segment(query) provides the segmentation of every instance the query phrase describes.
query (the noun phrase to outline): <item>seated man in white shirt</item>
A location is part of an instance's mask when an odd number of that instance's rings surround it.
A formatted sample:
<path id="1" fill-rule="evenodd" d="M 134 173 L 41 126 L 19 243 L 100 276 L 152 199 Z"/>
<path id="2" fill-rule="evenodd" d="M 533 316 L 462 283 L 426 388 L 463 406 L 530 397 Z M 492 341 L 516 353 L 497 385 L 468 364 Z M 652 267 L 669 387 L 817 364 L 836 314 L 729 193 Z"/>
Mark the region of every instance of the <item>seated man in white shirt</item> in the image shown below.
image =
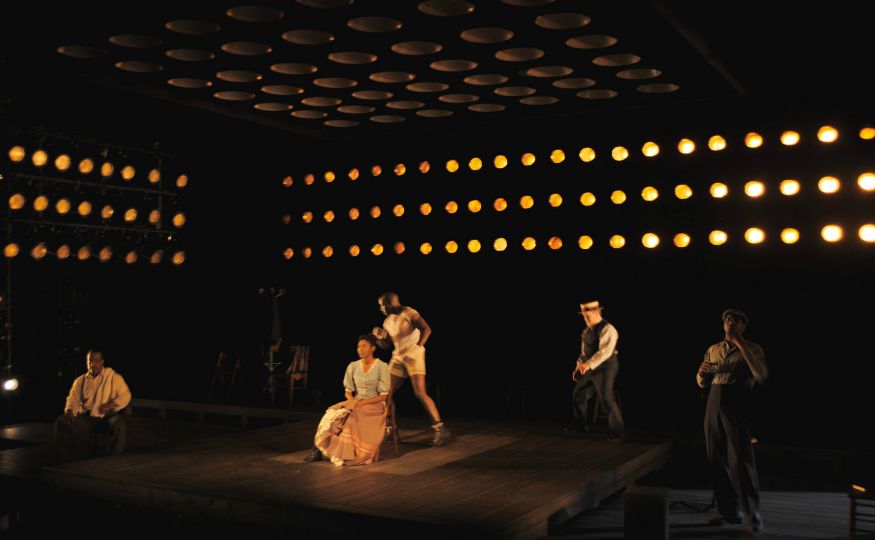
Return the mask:
<path id="1" fill-rule="evenodd" d="M 126 427 L 121 415 L 115 414 L 127 407 L 131 400 L 131 393 L 123 377 L 112 369 L 104 366 L 104 356 L 100 350 L 92 349 L 86 354 L 88 371 L 74 380 L 66 402 L 64 414 L 57 419 L 55 427 L 56 458 L 59 463 L 91 455 L 93 451 L 91 438 L 100 432 L 109 435 L 112 454 L 119 454 L 123 452 L 126 440 Z"/>

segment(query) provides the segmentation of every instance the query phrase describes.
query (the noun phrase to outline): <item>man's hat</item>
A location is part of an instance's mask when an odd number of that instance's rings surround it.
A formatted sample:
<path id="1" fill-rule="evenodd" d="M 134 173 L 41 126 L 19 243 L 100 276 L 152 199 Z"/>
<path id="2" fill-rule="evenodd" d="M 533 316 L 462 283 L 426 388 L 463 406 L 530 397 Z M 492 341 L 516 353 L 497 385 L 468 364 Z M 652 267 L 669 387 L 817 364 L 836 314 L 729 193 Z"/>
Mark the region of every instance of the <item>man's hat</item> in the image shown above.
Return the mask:
<path id="1" fill-rule="evenodd" d="M 722 315 L 721 320 L 725 321 L 728 316 L 732 315 L 741 320 L 746 326 L 748 323 L 748 318 L 746 314 L 740 310 L 735 308 L 731 308 L 724 311 Z"/>
<path id="2" fill-rule="evenodd" d="M 580 304 L 580 314 L 590 311 L 594 311 L 604 309 L 597 300 L 595 301 L 586 302 Z"/>

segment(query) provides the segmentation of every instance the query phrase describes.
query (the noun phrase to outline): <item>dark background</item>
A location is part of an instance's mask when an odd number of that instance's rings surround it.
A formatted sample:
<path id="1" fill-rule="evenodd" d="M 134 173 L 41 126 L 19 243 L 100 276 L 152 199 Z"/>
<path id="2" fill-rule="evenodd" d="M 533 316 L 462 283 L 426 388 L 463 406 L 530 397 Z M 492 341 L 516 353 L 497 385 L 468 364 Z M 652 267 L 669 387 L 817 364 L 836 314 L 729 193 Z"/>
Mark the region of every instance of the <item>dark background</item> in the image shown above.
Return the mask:
<path id="1" fill-rule="evenodd" d="M 181 237 L 189 259 L 182 267 L 87 263 L 18 257 L 4 267 L 13 285 L 13 362 L 23 387 L 3 407 L 3 423 L 51 419 L 60 412 L 71 380 L 85 369 L 84 349 L 96 343 L 106 350 L 108 363 L 124 375 L 136 397 L 205 401 L 218 350 L 240 349 L 246 371 L 233 401 L 264 406 L 261 386 L 267 373 L 256 353 L 266 314 L 255 290 L 265 286 L 282 287 L 283 345 L 311 345 L 311 387 L 323 390 L 323 405 L 342 397 L 341 372 L 355 356 L 355 337 L 381 322 L 376 297 L 388 289 L 419 310 L 435 331 L 428 345 L 428 377 L 445 417 L 488 418 L 519 413 L 518 401 L 505 411 L 508 384 L 525 391 L 527 416 L 555 422 L 569 417 L 570 371 L 579 348 L 579 302 L 598 298 L 620 333 L 622 406 L 630 431 L 696 437 L 705 405 L 693 377 L 706 347 L 722 338 L 720 313 L 729 306 L 742 309 L 751 317 L 747 337 L 765 347 L 772 377 L 758 392 L 761 413 L 754 431 L 766 443 L 867 450 L 865 422 L 872 319 L 872 248 L 855 237 L 858 225 L 873 222 L 872 199 L 855 185 L 858 173 L 875 168 L 871 142 L 859 140 L 855 133 L 872 119 L 872 105 L 838 59 L 845 41 L 816 72 L 819 82 L 796 86 L 816 48 L 806 31 L 818 28 L 813 13 L 786 33 L 803 38 L 786 61 L 745 63 L 744 44 L 721 40 L 723 29 L 709 35 L 757 91 L 750 95 L 676 101 L 662 106 L 622 106 L 551 117 L 406 127 L 377 126 L 342 136 L 308 136 L 145 96 L 62 67 L 61 59 L 46 55 L 70 29 L 61 11 L 38 17 L 36 7 L 3 20 L 19 27 L 3 44 L 3 152 L 16 143 L 32 149 L 39 130 L 150 150 L 156 143 L 192 181 L 181 197 L 189 219 Z M 745 19 L 753 36 L 772 35 L 753 56 L 780 51 L 772 14 Z M 829 12 L 821 25 L 848 40 L 858 21 Z M 845 226 L 845 241 L 829 246 L 818 237 L 821 225 L 831 222 Z M 815 182 L 826 173 L 842 179 L 842 191 L 831 198 L 818 194 Z M 745 180 L 765 180 L 769 192 L 761 201 L 740 195 Z M 746 228 L 756 224 L 770 233 L 766 244 L 752 247 L 740 238 Z M 816 128 L 827 123 L 840 129 L 840 142 L 827 146 L 815 141 Z M 804 191 L 792 199 L 776 194 L 782 178 L 799 178 Z M 787 225 L 802 231 L 801 243 L 790 247 L 779 242 L 776 232 Z M 732 195 L 724 201 L 707 197 L 707 186 L 717 179 L 729 184 Z M 777 139 L 783 129 L 795 129 L 804 137 L 796 148 L 782 148 Z M 730 148 L 717 154 L 704 149 L 708 136 L 718 133 L 727 138 Z M 767 144 L 756 152 L 742 147 L 745 132 L 761 132 Z M 721 248 L 706 244 L 708 230 L 726 229 L 731 241 Z M 614 144 L 627 145 L 633 157 L 620 164 L 606 158 Z M 638 150 L 646 139 L 661 144 L 661 156 L 645 161 Z M 700 145 L 693 156 L 680 156 L 673 148 L 682 136 Z M 653 251 L 640 246 L 641 233 L 658 232 L 663 243 Z M 694 241 L 685 251 L 670 245 L 672 234 L 684 230 Z M 692 185 L 694 198 L 682 202 L 671 196 L 674 184 Z M 582 145 L 595 147 L 600 158 L 586 165 L 575 157 Z M 659 188 L 659 200 L 645 204 L 638 195 L 645 184 Z M 620 207 L 606 202 L 613 188 L 624 189 L 630 199 Z M 586 209 L 576 201 L 582 191 L 594 191 L 600 202 Z M 597 243 L 589 252 L 575 247 L 579 234 L 591 234 Z M 615 251 L 606 245 L 610 234 L 626 235 L 627 247 Z M 495 236 L 507 237 L 512 246 L 503 254 L 490 249 Z M 501 215 L 490 209 L 494 197 L 505 196 L 511 207 Z M 499 172 L 490 165 L 496 152 L 507 155 L 511 165 Z M 708 25 L 714 20 L 683 3 L 694 23 Z M 545 197 L 557 191 L 566 199 L 561 209 L 548 208 Z M 515 202 L 525 193 L 536 198 L 535 208 L 523 212 Z M 568 156 L 561 166 L 548 162 L 551 150 L 562 147 Z M 485 160 L 481 172 L 465 171 L 465 162 L 475 155 Z M 539 242 L 533 253 L 519 249 L 520 238 L 531 235 Z M 518 158 L 526 150 L 537 154 L 536 165 L 523 169 Z M 484 243 L 482 253 L 468 254 L 463 245 L 473 237 Z M 473 216 L 464 206 L 472 197 L 483 201 L 484 210 Z M 460 213 L 450 217 L 440 209 L 450 199 L 460 202 Z M 448 256 L 440 247 L 449 239 L 460 242 L 460 253 Z M 427 200 L 436 208 L 430 217 L 418 216 L 416 206 Z M 553 234 L 562 237 L 565 246 L 555 253 L 545 246 Z M 457 158 L 464 168 L 449 176 L 441 164 Z M 434 243 L 435 253 L 423 257 L 416 250 L 422 240 Z M 409 396 L 401 395 L 407 415 L 420 410 Z M 363 215 L 375 203 L 384 211 L 377 221 Z M 355 184 L 344 177 L 354 165 L 363 172 Z M 363 217 L 350 223 L 345 211 L 359 206 Z M 387 248 L 379 258 L 367 252 L 376 241 Z M 345 254 L 352 242 L 363 247 L 358 259 Z M 415 171 L 421 159 L 432 163 L 428 176 Z M 315 211 L 314 223 L 304 224 L 299 217 L 304 210 Z M 334 224 L 319 219 L 328 208 L 338 213 Z M 395 203 L 406 205 L 404 218 L 390 216 Z M 320 175 L 330 168 L 339 179 L 327 185 Z M 399 239 L 407 244 L 404 256 L 390 253 Z M 378 179 L 366 172 L 376 162 L 385 170 Z M 398 162 L 408 165 L 404 177 L 390 174 Z M 307 172 L 318 175 L 315 186 L 302 185 Z M 319 255 L 324 245 L 335 247 L 330 260 Z M 285 246 L 296 249 L 291 261 L 281 258 Z M 291 189 L 280 186 L 286 174 L 296 179 Z M 309 261 L 300 256 L 305 245 L 315 250 Z M 283 226 L 280 216 L 288 211 L 293 223 Z M 788 87 L 766 85 L 783 79 Z"/>

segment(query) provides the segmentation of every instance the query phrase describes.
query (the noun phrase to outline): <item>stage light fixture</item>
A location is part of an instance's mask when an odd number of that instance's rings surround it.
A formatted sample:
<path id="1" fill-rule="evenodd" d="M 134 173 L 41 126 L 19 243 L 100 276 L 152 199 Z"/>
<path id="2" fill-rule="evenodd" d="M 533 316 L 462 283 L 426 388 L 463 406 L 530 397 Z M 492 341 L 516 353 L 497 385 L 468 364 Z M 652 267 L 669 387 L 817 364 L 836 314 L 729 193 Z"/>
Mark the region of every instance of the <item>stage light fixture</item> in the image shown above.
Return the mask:
<path id="1" fill-rule="evenodd" d="M 26 156 L 26 152 L 24 148 L 20 146 L 13 146 L 8 153 L 9 159 L 13 162 L 18 163 L 24 160 Z"/>
<path id="2" fill-rule="evenodd" d="M 838 138 L 839 134 L 837 129 L 828 125 L 826 125 L 819 128 L 817 135 L 818 140 L 824 143 L 830 143 L 835 142 Z"/>
<path id="3" fill-rule="evenodd" d="M 647 202 L 653 202 L 658 198 L 659 194 L 657 189 L 651 186 L 647 186 L 642 190 L 641 195 L 642 199 Z"/>
<path id="4" fill-rule="evenodd" d="M 684 138 L 679 141 L 677 148 L 680 153 L 686 155 L 693 153 L 695 150 L 696 144 L 690 139 Z"/>
<path id="5" fill-rule="evenodd" d="M 798 242 L 800 237 L 800 234 L 798 230 L 794 228 L 784 228 L 781 232 L 780 236 L 782 241 L 786 244 L 794 244 Z"/>
<path id="6" fill-rule="evenodd" d="M 827 194 L 833 194 L 839 191 L 840 187 L 840 182 L 837 178 L 830 176 L 823 176 L 818 182 L 818 188 L 822 193 Z"/>
<path id="7" fill-rule="evenodd" d="M 709 138 L 708 145 L 709 149 L 713 151 L 722 151 L 727 147 L 727 143 L 724 137 L 719 135 L 715 135 Z"/>
<path id="8" fill-rule="evenodd" d="M 752 198 L 757 198 L 761 196 L 765 193 L 765 185 L 761 181 L 753 180 L 746 183 L 744 187 L 744 191 L 746 195 Z"/>
<path id="9" fill-rule="evenodd" d="M 689 185 L 684 184 L 680 184 L 675 187 L 674 193 L 677 198 L 683 200 L 689 199 L 693 194 L 692 190 Z"/>
<path id="10" fill-rule="evenodd" d="M 744 237 L 747 242 L 751 244 L 759 244 L 765 242 L 765 232 L 759 228 L 753 227 L 747 229 L 744 234 Z"/>
<path id="11" fill-rule="evenodd" d="M 780 142 L 786 146 L 793 146 L 797 144 L 800 140 L 800 136 L 798 132 L 790 130 L 787 130 L 782 133 L 780 137 Z"/>
<path id="12" fill-rule="evenodd" d="M 720 182 L 716 182 L 711 185 L 710 190 L 710 194 L 715 198 L 725 198 L 728 194 L 729 190 L 727 185 Z"/>
<path id="13" fill-rule="evenodd" d="M 673 238 L 673 242 L 676 247 L 681 248 L 688 247 L 691 241 L 691 237 L 688 234 L 684 233 L 677 233 Z"/>
<path id="14" fill-rule="evenodd" d="M 651 141 L 649 141 L 644 143 L 642 147 L 642 154 L 646 157 L 654 157 L 658 155 L 660 151 L 659 145 Z"/>
<path id="15" fill-rule="evenodd" d="M 720 230 L 713 230 L 709 235 L 709 242 L 713 245 L 717 246 L 725 244 L 728 240 L 728 235 L 724 231 Z"/>
<path id="16" fill-rule="evenodd" d="M 759 134 L 755 132 L 750 132 L 745 135 L 745 146 L 752 149 L 758 148 L 763 145 L 763 137 Z"/>
<path id="17" fill-rule="evenodd" d="M 821 231 L 821 235 L 824 240 L 828 242 L 833 243 L 840 241 L 843 237 L 843 229 L 837 225 L 831 224 L 823 227 Z"/>
<path id="18" fill-rule="evenodd" d="M 781 193 L 786 196 L 792 196 L 798 194 L 800 190 L 800 184 L 797 180 L 793 179 L 785 179 L 780 183 L 779 188 Z"/>

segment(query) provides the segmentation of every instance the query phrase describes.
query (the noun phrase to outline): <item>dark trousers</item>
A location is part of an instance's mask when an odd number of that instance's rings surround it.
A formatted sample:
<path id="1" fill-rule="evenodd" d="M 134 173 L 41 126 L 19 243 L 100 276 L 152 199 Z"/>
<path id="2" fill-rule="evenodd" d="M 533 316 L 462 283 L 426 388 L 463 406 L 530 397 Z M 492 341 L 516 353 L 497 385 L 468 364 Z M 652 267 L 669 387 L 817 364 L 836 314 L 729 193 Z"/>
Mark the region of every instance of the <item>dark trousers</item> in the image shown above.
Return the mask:
<path id="1" fill-rule="evenodd" d="M 614 390 L 615 381 L 619 371 L 619 362 L 615 358 L 605 362 L 595 370 L 588 371 L 585 375 L 579 377 L 573 391 L 574 419 L 577 426 L 586 426 L 590 398 L 598 395 L 608 412 L 608 426 L 612 436 L 621 436 L 624 431 L 624 423 L 621 411 L 616 401 Z"/>
<path id="2" fill-rule="evenodd" d="M 126 442 L 126 425 L 121 415 L 112 415 L 102 418 L 93 417 L 87 414 L 82 414 L 75 417 L 69 425 L 64 424 L 61 416 L 55 423 L 55 443 L 56 459 L 58 463 L 87 458 L 101 453 L 121 454 L 124 450 Z"/>
<path id="3" fill-rule="evenodd" d="M 717 384 L 710 387 L 705 416 L 704 429 L 707 455 L 713 478 L 716 503 L 719 512 L 724 515 L 736 515 L 743 511 L 750 515 L 758 514 L 760 503 L 758 478 L 751 438 L 751 398 L 749 390 L 740 385 L 723 385 Z"/>

